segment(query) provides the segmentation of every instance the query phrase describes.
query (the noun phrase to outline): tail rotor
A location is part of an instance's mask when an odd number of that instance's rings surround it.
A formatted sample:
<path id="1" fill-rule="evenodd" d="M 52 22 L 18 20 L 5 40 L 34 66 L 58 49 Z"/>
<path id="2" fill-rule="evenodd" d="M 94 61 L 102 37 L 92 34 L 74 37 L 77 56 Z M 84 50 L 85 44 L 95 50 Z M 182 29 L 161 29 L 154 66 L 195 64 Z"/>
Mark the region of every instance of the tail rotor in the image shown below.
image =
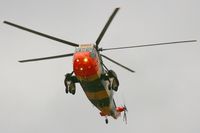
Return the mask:
<path id="1" fill-rule="evenodd" d="M 127 125 L 127 114 L 128 110 L 125 104 L 124 105 L 116 108 L 117 112 L 121 112 L 119 113 L 124 112 L 123 115 L 123 120 Z"/>
<path id="2" fill-rule="evenodd" d="M 127 114 L 128 110 L 125 104 L 123 107 L 123 112 L 124 112 L 123 116 L 123 120 L 127 125 Z"/>

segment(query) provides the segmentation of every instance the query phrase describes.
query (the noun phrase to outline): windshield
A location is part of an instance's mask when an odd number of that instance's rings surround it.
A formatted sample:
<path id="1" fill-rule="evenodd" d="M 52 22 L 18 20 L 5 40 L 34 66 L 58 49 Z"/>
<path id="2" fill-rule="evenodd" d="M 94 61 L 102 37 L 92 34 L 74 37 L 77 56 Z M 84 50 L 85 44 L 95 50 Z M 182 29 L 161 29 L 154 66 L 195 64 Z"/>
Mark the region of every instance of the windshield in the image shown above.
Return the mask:
<path id="1" fill-rule="evenodd" d="M 93 48 L 92 47 L 84 48 L 77 47 L 75 50 L 75 52 L 92 52 L 93 50 Z"/>

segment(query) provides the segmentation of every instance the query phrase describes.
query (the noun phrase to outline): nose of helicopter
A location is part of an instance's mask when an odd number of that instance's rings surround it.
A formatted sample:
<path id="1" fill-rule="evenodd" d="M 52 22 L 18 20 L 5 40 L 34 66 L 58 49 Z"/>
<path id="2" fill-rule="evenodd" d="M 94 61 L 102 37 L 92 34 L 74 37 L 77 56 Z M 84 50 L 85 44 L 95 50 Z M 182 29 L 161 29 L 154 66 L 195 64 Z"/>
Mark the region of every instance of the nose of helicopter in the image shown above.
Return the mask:
<path id="1" fill-rule="evenodd" d="M 91 57 L 89 52 L 84 52 L 79 53 L 76 53 L 74 54 L 73 65 L 74 72 L 78 79 L 82 80 L 86 80 L 96 75 L 97 75 L 98 71 L 97 59 L 96 61 L 96 59 Z"/>

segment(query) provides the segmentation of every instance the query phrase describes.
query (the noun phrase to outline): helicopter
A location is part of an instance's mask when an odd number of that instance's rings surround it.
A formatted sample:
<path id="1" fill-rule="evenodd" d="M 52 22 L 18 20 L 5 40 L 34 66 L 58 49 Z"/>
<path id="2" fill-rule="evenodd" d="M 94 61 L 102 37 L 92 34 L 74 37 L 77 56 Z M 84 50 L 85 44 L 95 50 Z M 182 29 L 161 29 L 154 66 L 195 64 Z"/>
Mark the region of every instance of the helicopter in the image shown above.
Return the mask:
<path id="1" fill-rule="evenodd" d="M 154 46 L 165 45 L 175 44 L 182 43 L 196 42 L 196 40 L 177 41 L 171 42 L 157 43 L 141 45 L 128 46 L 124 47 L 104 48 L 98 47 L 104 35 L 112 21 L 116 15 L 120 8 L 118 7 L 114 9 L 114 10 L 103 28 L 96 41 L 95 44 L 79 44 L 68 41 L 49 35 L 18 25 L 8 21 L 4 21 L 3 23 L 20 29 L 32 33 L 42 36 L 49 39 L 75 47 L 75 52 L 73 53 L 59 55 L 39 58 L 29 59 L 18 61 L 21 63 L 38 61 L 45 60 L 60 58 L 73 56 L 73 71 L 65 75 L 64 83 L 65 87 L 65 92 L 74 95 L 76 92 L 76 83 L 80 84 L 87 97 L 92 104 L 100 111 L 100 115 L 105 118 L 106 125 L 108 122 L 108 115 L 116 119 L 120 117 L 123 111 L 123 119 L 127 124 L 127 117 L 126 113 L 128 110 L 126 105 L 121 106 L 117 106 L 114 99 L 114 92 L 117 92 L 119 87 L 119 81 L 117 75 L 114 70 L 107 68 L 103 61 L 102 57 L 123 68 L 127 70 L 132 73 L 136 72 L 135 71 L 125 66 L 105 55 L 100 52 L 104 51 L 122 49 L 134 48 Z"/>

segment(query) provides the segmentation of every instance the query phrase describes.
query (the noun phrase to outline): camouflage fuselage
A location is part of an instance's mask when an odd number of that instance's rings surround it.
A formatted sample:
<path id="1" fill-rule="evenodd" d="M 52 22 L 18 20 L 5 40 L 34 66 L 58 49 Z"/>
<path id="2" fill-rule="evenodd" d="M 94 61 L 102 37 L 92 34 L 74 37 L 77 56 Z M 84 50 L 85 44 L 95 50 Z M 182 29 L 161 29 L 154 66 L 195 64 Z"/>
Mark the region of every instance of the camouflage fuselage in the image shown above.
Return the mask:
<path id="1" fill-rule="evenodd" d="M 101 112 L 102 117 L 103 116 L 112 116 L 113 118 L 117 118 L 120 114 L 120 113 L 116 111 L 116 106 L 113 97 L 113 90 L 108 90 L 109 81 L 102 79 L 102 75 L 106 73 L 102 65 L 102 60 L 93 45 L 80 45 L 80 47 L 76 49 L 76 53 L 74 54 L 73 63 L 74 72 L 80 83 L 87 97 L 93 105 L 97 107 Z"/>

